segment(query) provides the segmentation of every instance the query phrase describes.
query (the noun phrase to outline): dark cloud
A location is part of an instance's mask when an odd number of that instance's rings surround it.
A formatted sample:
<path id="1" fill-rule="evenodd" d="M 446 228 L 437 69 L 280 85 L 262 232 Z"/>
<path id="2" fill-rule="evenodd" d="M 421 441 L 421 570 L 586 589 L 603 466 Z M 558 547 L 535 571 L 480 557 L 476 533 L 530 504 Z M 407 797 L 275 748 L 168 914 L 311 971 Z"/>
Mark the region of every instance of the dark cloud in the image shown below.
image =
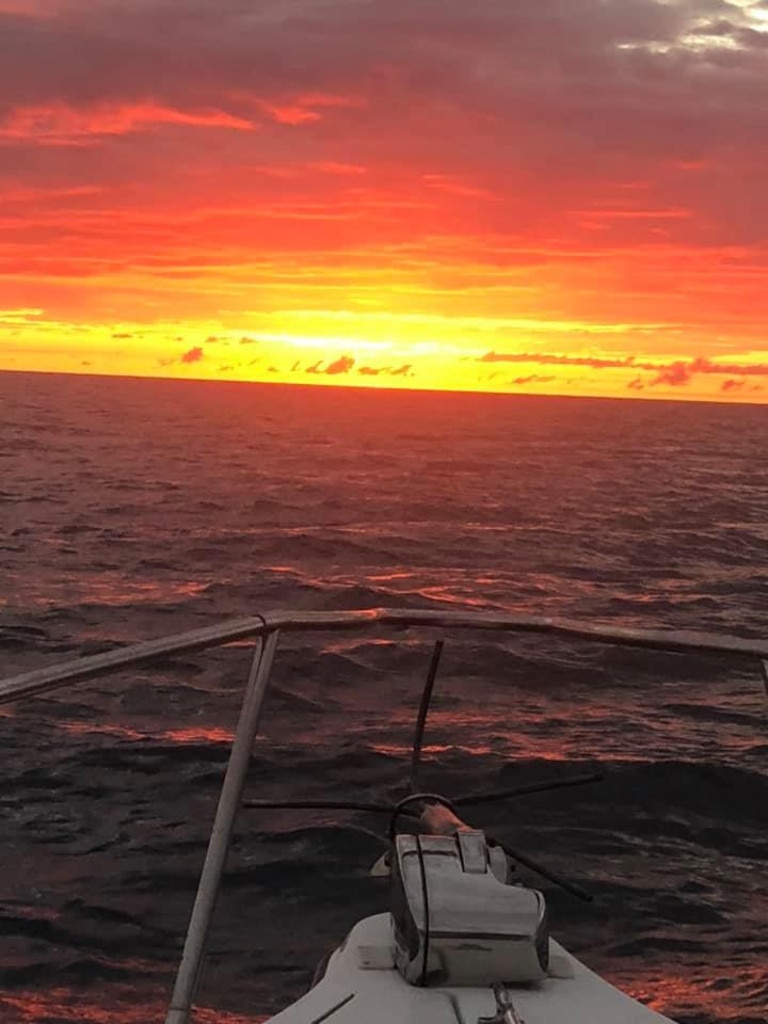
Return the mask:
<path id="1" fill-rule="evenodd" d="M 365 376 L 375 376 L 379 375 L 398 376 L 406 376 L 411 375 L 413 364 L 403 364 L 397 367 L 386 366 L 377 368 L 368 366 L 362 366 L 358 369 L 358 373 Z"/>
<path id="2" fill-rule="evenodd" d="M 693 373 L 691 364 L 680 361 L 676 361 L 667 365 L 659 368 L 654 378 L 648 382 L 650 387 L 661 385 L 673 386 L 675 387 L 688 385 L 692 379 Z"/>
<path id="3" fill-rule="evenodd" d="M 521 386 L 532 384 L 547 383 L 557 379 L 553 376 L 549 375 L 539 375 L 533 374 L 531 375 L 518 377 L 508 381 L 508 385 Z"/>
<path id="4" fill-rule="evenodd" d="M 689 361 L 681 360 L 666 362 L 640 359 L 634 356 L 619 357 L 581 356 L 545 352 L 503 353 L 489 351 L 477 360 L 484 363 L 525 363 L 545 366 L 552 365 L 583 367 L 597 370 L 610 369 L 620 369 L 636 371 L 647 371 L 653 375 L 645 380 L 638 375 L 626 385 L 629 389 L 642 390 L 646 387 L 664 386 L 681 387 L 688 385 L 697 374 L 756 376 L 768 376 L 768 363 L 744 363 L 721 362 L 704 357 L 697 357 Z M 524 383 L 533 378 L 520 377 L 509 383 Z M 720 386 L 725 391 L 734 388 L 733 384 L 729 387 Z"/>
<path id="5" fill-rule="evenodd" d="M 491 351 L 484 354 L 478 361 L 486 363 L 535 363 L 543 365 L 560 365 L 590 367 L 596 369 L 637 367 L 633 357 L 589 357 L 547 353 L 499 353 Z"/>
<path id="6" fill-rule="evenodd" d="M 26 16 L 18 11 L 0 13 L 0 124 L 9 144 L 92 135 L 103 143 L 118 134 L 147 137 L 147 150 L 140 155 L 134 143 L 115 152 L 132 175 L 143 165 L 152 173 L 173 154 L 173 147 L 151 149 L 158 127 L 201 134 L 199 157 L 216 159 L 217 147 L 207 152 L 207 132 L 216 131 L 239 137 L 225 143 L 227 159 L 252 153 L 256 136 L 261 158 L 283 163 L 290 152 L 300 152 L 315 179 L 354 179 L 356 174 L 317 174 L 317 168 L 364 171 L 397 151 L 400 165 L 413 171 L 457 173 L 456 189 L 505 194 L 508 207 L 488 212 L 505 231 L 523 219 L 550 217 L 562 228 L 562 210 L 601 217 L 606 205 L 622 218 L 633 210 L 697 209 L 711 218 L 689 218 L 663 228 L 681 235 L 757 236 L 768 220 L 761 203 L 763 167 L 756 148 L 768 125 L 766 35 L 742 8 L 722 0 L 662 3 L 657 0 L 540 0 L 536 3 L 503 3 L 496 0 L 356 0 L 247 6 L 240 0 L 152 0 L 129 4 L 112 2 L 61 4 Z M 605 198 L 605 183 L 640 180 L 652 171 L 647 190 Z M 630 232 L 652 239 L 656 224 L 602 224 L 609 237 Z"/>
<path id="7" fill-rule="evenodd" d="M 183 364 L 192 364 L 197 363 L 204 359 L 204 353 L 201 347 L 197 346 L 190 349 L 181 356 L 179 361 Z"/>
<path id="8" fill-rule="evenodd" d="M 744 376 L 768 376 L 768 363 L 760 363 L 744 364 L 719 362 L 703 357 L 698 357 L 691 362 L 691 371 L 698 373 L 727 374 L 736 374 Z"/>
<path id="9" fill-rule="evenodd" d="M 719 389 L 724 392 L 739 390 L 745 387 L 747 381 L 730 378 L 722 382 Z"/>
<path id="10" fill-rule="evenodd" d="M 133 333 L 124 333 L 113 333 L 112 338 L 116 340 L 123 339 L 129 339 L 133 337 Z"/>
<path id="11" fill-rule="evenodd" d="M 689 362 L 679 361 L 656 367 L 656 376 L 648 382 L 648 386 L 666 385 L 671 386 L 687 386 L 696 374 L 706 374 L 725 375 L 738 374 L 744 377 L 753 376 L 768 376 L 768 363 L 739 364 L 714 361 L 704 357 L 698 357 Z M 721 383 L 721 391 L 735 390 L 745 383 L 732 380 Z"/>
<path id="12" fill-rule="evenodd" d="M 342 356 L 327 366 L 324 373 L 332 375 L 348 373 L 354 367 L 355 361 L 352 357 Z"/>
<path id="13" fill-rule="evenodd" d="M 354 358 L 347 356 L 341 356 L 324 368 L 322 366 L 323 360 L 318 361 L 305 369 L 305 373 L 333 375 L 345 374 L 351 371 L 355 364 Z"/>

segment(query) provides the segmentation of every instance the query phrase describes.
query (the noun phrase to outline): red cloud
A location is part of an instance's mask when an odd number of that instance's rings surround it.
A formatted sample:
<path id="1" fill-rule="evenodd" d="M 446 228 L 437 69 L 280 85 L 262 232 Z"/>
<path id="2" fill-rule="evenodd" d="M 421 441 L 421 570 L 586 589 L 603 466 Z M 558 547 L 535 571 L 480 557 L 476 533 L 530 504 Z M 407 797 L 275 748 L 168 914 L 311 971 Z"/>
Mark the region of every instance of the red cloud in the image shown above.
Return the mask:
<path id="1" fill-rule="evenodd" d="M 527 376 L 518 377 L 510 380 L 508 383 L 515 386 L 523 386 L 529 384 L 547 383 L 557 379 L 553 376 L 532 374 Z"/>
<path id="2" fill-rule="evenodd" d="M 382 374 L 392 376 L 408 376 L 411 372 L 413 364 L 409 363 L 394 367 L 387 366 L 375 368 L 368 366 L 363 366 L 358 369 L 359 374 L 367 376 L 374 376 Z"/>
<path id="3" fill-rule="evenodd" d="M 183 364 L 193 364 L 199 362 L 204 359 L 204 353 L 201 347 L 197 346 L 190 349 L 182 355 L 179 361 Z"/>
<path id="4" fill-rule="evenodd" d="M 322 360 L 317 361 L 316 363 L 308 367 L 304 372 L 312 374 L 323 374 L 332 375 L 345 374 L 351 371 L 355 364 L 355 360 L 351 357 L 347 356 L 341 356 L 326 367 L 322 368 Z"/>
<path id="5" fill-rule="evenodd" d="M 591 367 L 597 369 L 635 367 L 634 357 L 586 357 L 547 353 L 498 353 L 491 351 L 484 354 L 478 361 L 488 363 L 536 363 L 544 365 L 561 365 Z"/>
<path id="6" fill-rule="evenodd" d="M 655 376 L 645 381 L 638 375 L 626 385 L 629 389 L 642 390 L 646 387 L 663 386 L 679 387 L 688 385 L 696 374 L 705 374 L 755 376 L 768 376 L 768 363 L 752 363 L 742 364 L 727 362 L 717 362 L 705 357 L 697 357 L 689 361 L 677 360 L 667 363 L 659 361 L 643 360 L 631 355 L 623 357 L 578 356 L 545 352 L 509 353 L 498 353 L 491 350 L 477 360 L 486 363 L 528 363 L 542 365 L 558 365 L 591 368 L 596 370 L 611 369 L 621 369 L 652 372 Z M 726 382 L 720 387 L 724 392 L 741 386 L 738 381 Z M 509 382 L 513 384 L 525 383 L 536 378 L 521 377 Z M 555 378 L 538 378 L 550 380 Z"/>
<path id="7" fill-rule="evenodd" d="M 719 375 L 738 374 L 745 376 L 768 376 L 768 364 L 749 364 L 719 363 L 703 357 L 699 357 L 687 363 L 683 361 L 676 361 L 665 366 L 656 367 L 657 371 L 656 376 L 649 382 L 649 386 L 665 385 L 676 386 L 688 385 L 696 374 L 715 374 Z M 721 384 L 721 390 L 726 391 L 740 388 L 744 385 L 745 381 L 727 380 Z"/>
<path id="8" fill-rule="evenodd" d="M 142 0 L 141 4 L 13 0 L 0 5 L 0 149 L 0 193 L 29 190 L 22 209 L 4 206 L 0 235 L 0 293 L 59 312 L 68 305 L 89 316 L 113 280 L 121 320 L 139 295 L 159 318 L 175 319 L 180 308 L 210 323 L 211 310 L 249 308 L 256 278 L 267 306 L 278 293 L 294 309 L 315 289 L 323 303 L 352 292 L 379 295 L 398 282 L 398 308 L 503 316 L 521 286 L 562 318 L 588 319 L 598 306 L 606 320 L 634 322 L 639 308 L 653 321 L 675 323 L 674 359 L 684 356 L 692 336 L 706 353 L 725 337 L 753 352 L 764 342 L 767 220 L 761 119 L 766 108 L 766 27 L 742 5 L 718 0 L 544 1 L 537 3 L 389 0 L 243 5 L 242 0 Z M 581 362 L 554 359 L 548 364 L 631 370 L 634 364 L 607 357 Z M 684 377 L 663 355 L 634 371 Z M 742 371 L 696 367 L 683 358 L 691 374 L 727 372 L 738 380 Z"/>
<path id="9" fill-rule="evenodd" d="M 245 132 L 266 118 L 260 153 L 282 153 L 285 125 L 312 135 L 306 163 L 367 167 L 398 152 L 400 165 L 455 187 L 452 199 L 507 195 L 504 221 L 540 217 L 548 208 L 563 229 L 560 216 L 650 221 L 679 209 L 687 215 L 664 229 L 690 234 L 708 230 L 696 215 L 704 208 L 718 214 L 717 231 L 746 232 L 758 205 L 728 187 L 739 181 L 756 190 L 762 175 L 754 160 L 754 111 L 764 108 L 764 34 L 748 12 L 715 0 L 694 0 L 682 6 L 647 0 L 598 4 L 591 0 L 564 3 L 468 5 L 462 0 L 423 5 L 404 0 L 349 5 L 339 0 L 304 8 L 300 17 L 243 11 L 240 0 L 204 0 L 188 6 L 149 0 L 141 5 L 64 5 L 25 17 L 23 11 L 0 13 L 0 37 L 9 40 L 0 72 L 0 90 L 8 119 L 30 117 L 24 111 L 63 111 L 53 131 L 143 130 L 161 125 L 227 128 Z M 655 224 L 604 224 L 599 231 L 653 235 Z M 633 194 L 620 187 L 645 176 L 650 188 Z M 511 168 L 503 139 L 514 138 L 518 157 Z M 173 54 L 156 43 L 173 37 Z M 516 201 L 523 187 L 527 203 Z"/>
<path id="10" fill-rule="evenodd" d="M 342 356 L 333 362 L 326 368 L 324 372 L 331 375 L 347 373 L 353 368 L 355 361 L 352 357 Z"/>
<path id="11" fill-rule="evenodd" d="M 310 168 L 326 174 L 341 175 L 364 175 L 366 172 L 366 168 L 356 164 L 352 164 L 336 161 L 321 160 L 310 164 Z"/>
<path id="12" fill-rule="evenodd" d="M 38 106 L 21 106 L 11 111 L 0 123 L 0 138 L 57 145 L 81 143 L 94 136 L 117 135 L 147 130 L 161 125 L 174 125 L 208 128 L 223 128 L 252 131 L 254 124 L 246 119 L 219 111 L 184 111 L 158 105 L 149 102 L 104 104 L 78 108 L 62 103 L 54 102 Z"/>
<path id="13" fill-rule="evenodd" d="M 659 368 L 655 377 L 649 382 L 649 386 L 665 385 L 674 386 L 683 386 L 689 384 L 692 377 L 692 372 L 691 365 L 680 361 Z"/>
<path id="14" fill-rule="evenodd" d="M 691 372 L 702 373 L 727 374 L 739 374 L 745 376 L 768 376 L 768 363 L 761 363 L 745 364 L 716 362 L 704 357 L 698 357 L 691 362 Z"/>
<path id="15" fill-rule="evenodd" d="M 354 107 L 364 105 L 360 99 L 342 95 L 334 95 L 319 93 L 311 93 L 304 96 L 297 97 L 295 101 L 286 104 L 267 102 L 261 102 L 260 105 L 269 116 L 279 123 L 294 126 L 315 122 L 320 120 L 322 116 L 317 110 L 332 108 Z M 331 162 L 325 166 L 341 166 Z"/>

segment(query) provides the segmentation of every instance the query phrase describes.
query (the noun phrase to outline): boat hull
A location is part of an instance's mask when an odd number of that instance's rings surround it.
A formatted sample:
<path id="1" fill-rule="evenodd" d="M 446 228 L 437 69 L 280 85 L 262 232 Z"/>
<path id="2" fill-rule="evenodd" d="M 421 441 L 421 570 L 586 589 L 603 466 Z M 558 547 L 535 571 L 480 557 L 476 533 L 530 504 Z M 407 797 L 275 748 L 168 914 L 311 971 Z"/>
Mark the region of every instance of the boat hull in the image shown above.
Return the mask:
<path id="1" fill-rule="evenodd" d="M 268 1024 L 385 1024 L 475 1024 L 485 1019 L 491 1022 L 498 1013 L 497 997 L 491 987 L 474 988 L 442 987 L 419 988 L 409 985 L 393 967 L 392 952 L 393 939 L 390 914 L 380 914 L 365 919 L 356 924 L 341 947 L 330 956 L 324 976 L 307 994 L 269 1020 Z M 634 1000 L 591 971 L 556 942 L 550 939 L 551 974 L 543 981 L 535 984 L 507 986 L 505 990 L 520 1021 L 527 1024 L 675 1024 L 670 1020 Z M 501 1021 L 514 1018 L 497 1017 Z"/>

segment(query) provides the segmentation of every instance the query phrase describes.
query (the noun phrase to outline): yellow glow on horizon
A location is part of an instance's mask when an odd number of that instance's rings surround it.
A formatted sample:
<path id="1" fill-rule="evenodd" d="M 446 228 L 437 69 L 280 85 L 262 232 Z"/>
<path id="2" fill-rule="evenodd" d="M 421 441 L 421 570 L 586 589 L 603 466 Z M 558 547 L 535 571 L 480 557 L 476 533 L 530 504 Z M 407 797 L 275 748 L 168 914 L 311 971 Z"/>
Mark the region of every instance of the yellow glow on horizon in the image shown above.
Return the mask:
<path id="1" fill-rule="evenodd" d="M 754 375 L 767 357 L 758 348 L 724 364 L 723 374 L 705 360 L 700 373 L 683 344 L 660 357 L 653 342 L 658 332 L 674 339 L 675 325 L 588 322 L 504 317 L 442 317 L 430 314 L 357 313 L 319 310 L 296 310 L 238 318 L 250 322 L 236 328 L 217 320 L 120 322 L 106 326 L 49 320 L 36 308 L 0 311 L 0 369 L 164 378 L 431 390 L 756 402 L 768 400 L 760 376 L 738 376 L 733 367 L 744 366 Z"/>

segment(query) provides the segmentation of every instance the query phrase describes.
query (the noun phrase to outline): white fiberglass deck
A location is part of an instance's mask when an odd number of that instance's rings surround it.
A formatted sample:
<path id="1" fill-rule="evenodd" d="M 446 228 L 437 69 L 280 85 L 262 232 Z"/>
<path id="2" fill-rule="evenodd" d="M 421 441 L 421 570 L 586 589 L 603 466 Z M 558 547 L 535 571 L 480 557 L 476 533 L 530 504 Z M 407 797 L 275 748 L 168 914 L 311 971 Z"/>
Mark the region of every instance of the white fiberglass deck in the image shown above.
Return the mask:
<path id="1" fill-rule="evenodd" d="M 392 966 L 388 967 L 388 952 L 394 942 L 388 913 L 363 919 L 352 930 L 342 947 L 332 955 L 323 979 L 301 999 L 269 1020 L 268 1024 L 314 1024 L 327 1021 L 331 1024 L 473 1024 L 484 1019 L 492 1021 L 498 1011 L 492 988 L 416 988 L 408 984 Z M 595 974 L 551 940 L 550 955 L 553 975 L 539 984 L 507 987 L 507 991 L 519 1018 L 527 1024 L 669 1024 L 669 1020 L 630 998 Z M 502 1016 L 497 1024 L 508 1024 Z"/>

